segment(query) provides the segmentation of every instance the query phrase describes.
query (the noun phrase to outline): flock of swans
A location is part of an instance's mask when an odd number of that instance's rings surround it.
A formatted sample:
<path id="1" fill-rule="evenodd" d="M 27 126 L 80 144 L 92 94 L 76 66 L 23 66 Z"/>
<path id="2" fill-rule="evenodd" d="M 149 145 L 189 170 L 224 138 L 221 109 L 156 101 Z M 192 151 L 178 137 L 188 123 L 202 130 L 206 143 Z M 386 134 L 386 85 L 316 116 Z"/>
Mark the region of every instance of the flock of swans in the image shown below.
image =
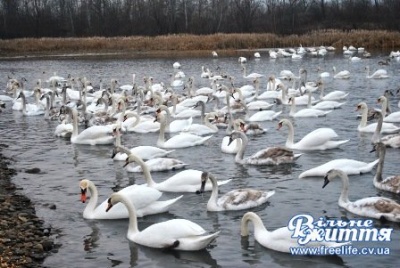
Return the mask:
<path id="1" fill-rule="evenodd" d="M 240 57 L 238 61 L 245 81 L 245 85 L 239 86 L 234 77 L 221 73 L 214 73 L 203 67 L 199 79 L 209 79 L 210 87 L 195 89 L 194 76 L 186 80 L 182 65 L 177 62 L 173 65 L 175 72 L 171 77 L 170 83 L 155 84 L 152 78 L 145 77 L 143 83 L 137 82 L 134 74 L 132 84 L 120 85 L 116 79 L 111 79 L 109 88 L 103 88 L 102 81 L 98 88 L 88 78 L 79 78 L 54 76 L 46 80 L 50 88 L 46 88 L 40 79 L 32 90 L 24 88 L 26 81 L 9 78 L 5 95 L 0 95 L 0 100 L 16 112 L 21 112 L 25 116 L 43 116 L 49 120 L 60 120 L 53 135 L 68 139 L 74 144 L 97 145 L 112 145 L 112 161 L 123 161 L 126 172 L 142 172 L 147 183 L 140 185 L 131 185 L 113 194 L 98 205 L 99 194 L 94 181 L 85 178 L 80 181 L 81 201 L 86 203 L 88 191 L 91 197 L 83 212 L 84 219 L 118 219 L 129 218 L 127 238 L 135 243 L 149 247 L 191 251 L 205 248 L 221 234 L 219 230 L 209 232 L 196 223 L 186 219 L 176 219 L 155 223 L 140 231 L 138 225 L 139 217 L 166 212 L 180 201 L 182 194 L 167 200 L 161 200 L 162 192 L 201 194 L 211 191 L 206 210 L 211 211 L 244 210 L 239 231 L 243 237 L 249 235 L 249 223 L 253 223 L 255 239 L 266 248 L 282 252 L 289 252 L 289 248 L 298 245 L 287 228 L 283 227 L 269 232 L 257 214 L 248 210 L 273 201 L 276 190 L 245 188 L 234 189 L 218 196 L 232 179 L 220 180 L 211 172 L 204 170 L 187 169 L 188 163 L 168 156 L 176 150 L 204 145 L 214 138 L 214 134 L 225 131 L 227 135 L 219 142 L 221 153 L 235 154 L 235 162 L 239 165 L 291 165 L 304 154 L 346 147 L 349 140 L 338 135 L 334 128 L 322 126 L 311 131 L 303 137 L 296 137 L 293 120 L 300 117 L 310 119 L 331 116 L 346 103 L 350 92 L 336 90 L 324 95 L 326 84 L 323 79 L 317 82 L 307 81 L 307 69 L 300 69 L 297 77 L 291 70 L 282 70 L 278 77 L 254 72 L 247 75 L 247 58 Z M 300 173 L 300 178 L 315 176 L 325 177 L 323 188 L 338 176 L 342 181 L 342 190 L 338 202 L 339 206 L 357 216 L 400 222 L 400 205 L 393 199 L 378 196 L 349 201 L 349 175 L 367 173 L 378 167 L 372 183 L 377 189 L 400 194 L 400 175 L 382 178 L 386 147 L 400 148 L 400 128 L 395 124 L 400 122 L 400 111 L 392 111 L 390 107 L 390 92 L 376 98 L 382 109 L 369 110 L 366 102 L 360 100 L 354 110 L 361 112 L 360 122 L 355 131 L 372 134 L 371 141 L 380 158 L 369 163 L 347 158 L 336 159 Z M 259 124 L 266 121 L 272 122 L 287 138 L 286 143 L 267 147 L 246 156 L 250 135 L 263 135 L 268 132 Z M 128 148 L 123 138 L 128 133 L 143 134 L 157 132 L 160 137 L 152 144 Z M 173 170 L 176 174 L 157 183 L 152 177 L 152 172 Z M 379 70 L 372 74 L 368 65 L 365 69 L 367 79 L 384 79 L 389 77 L 386 71 Z M 333 79 L 351 79 L 350 71 L 337 72 L 334 67 Z M 321 242 L 307 245 L 337 247 L 343 243 Z M 260 79 L 267 79 L 267 90 L 260 92 Z M 283 108 L 290 105 L 290 112 L 285 116 Z M 330 73 L 320 74 L 320 78 L 328 77 Z M 200 118 L 200 123 L 194 123 L 194 118 Z M 219 56 L 213 51 L 214 58 Z"/>

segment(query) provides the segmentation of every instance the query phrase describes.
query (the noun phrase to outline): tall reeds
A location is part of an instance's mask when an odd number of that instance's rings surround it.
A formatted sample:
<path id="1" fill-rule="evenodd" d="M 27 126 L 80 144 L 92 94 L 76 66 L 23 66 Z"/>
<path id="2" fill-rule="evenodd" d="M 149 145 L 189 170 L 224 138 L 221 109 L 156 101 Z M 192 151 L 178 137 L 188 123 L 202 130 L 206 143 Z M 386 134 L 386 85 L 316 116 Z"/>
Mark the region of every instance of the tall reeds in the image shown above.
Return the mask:
<path id="1" fill-rule="evenodd" d="M 0 40 L 0 55 L 37 54 L 73 53 L 132 52 L 157 52 L 167 51 L 171 53 L 178 52 L 197 51 L 200 53 L 208 53 L 212 50 L 224 51 L 228 54 L 233 51 L 244 49 L 254 49 L 288 47 L 296 47 L 300 45 L 307 46 L 332 45 L 338 47 L 345 45 L 361 46 L 371 50 L 392 50 L 400 48 L 400 32 L 355 30 L 351 31 L 327 30 L 323 30 L 309 33 L 301 36 L 297 35 L 281 36 L 267 33 L 263 34 L 229 34 L 195 35 L 184 34 L 149 37 L 148 36 L 114 37 L 110 38 L 102 37 L 78 38 L 26 38 L 20 39 Z"/>

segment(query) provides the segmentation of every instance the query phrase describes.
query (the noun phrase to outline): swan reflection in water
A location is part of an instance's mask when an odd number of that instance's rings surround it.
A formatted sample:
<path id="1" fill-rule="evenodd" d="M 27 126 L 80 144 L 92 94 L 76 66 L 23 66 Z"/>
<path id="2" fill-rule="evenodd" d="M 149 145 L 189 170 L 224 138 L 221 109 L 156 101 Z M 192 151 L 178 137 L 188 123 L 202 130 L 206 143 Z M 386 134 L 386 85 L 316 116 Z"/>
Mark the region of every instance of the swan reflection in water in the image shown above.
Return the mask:
<path id="1" fill-rule="evenodd" d="M 151 262 L 153 267 L 207 267 L 205 266 L 214 267 L 220 267 L 215 259 L 211 255 L 208 249 L 205 249 L 197 251 L 182 251 L 162 249 L 156 249 L 143 246 L 137 244 L 129 241 L 130 253 L 130 267 L 135 267 L 141 263 L 142 264 L 148 262 L 143 259 L 147 259 L 149 263 Z M 160 262 L 154 263 L 156 259 Z M 140 259 L 140 262 L 137 261 Z"/>

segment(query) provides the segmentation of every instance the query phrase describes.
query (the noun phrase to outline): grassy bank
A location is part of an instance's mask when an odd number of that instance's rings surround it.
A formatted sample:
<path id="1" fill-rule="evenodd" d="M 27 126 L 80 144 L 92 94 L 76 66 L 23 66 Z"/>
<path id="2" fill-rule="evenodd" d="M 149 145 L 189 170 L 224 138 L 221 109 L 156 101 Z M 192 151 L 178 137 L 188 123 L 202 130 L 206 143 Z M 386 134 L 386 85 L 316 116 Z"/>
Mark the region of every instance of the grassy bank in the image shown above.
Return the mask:
<path id="1" fill-rule="evenodd" d="M 118 52 L 131 53 L 150 53 L 157 56 L 174 53 L 196 53 L 200 56 L 205 55 L 210 55 L 210 51 L 214 50 L 218 51 L 221 56 L 234 55 L 236 50 L 245 49 L 253 49 L 287 47 L 296 47 L 301 44 L 306 47 L 309 46 L 332 45 L 339 49 L 344 45 L 352 45 L 356 47 L 362 46 L 369 50 L 397 50 L 400 46 L 400 33 L 398 32 L 357 30 L 346 32 L 335 30 L 325 30 L 303 35 L 280 36 L 273 34 L 218 34 L 201 36 L 184 34 L 180 35 L 173 35 L 150 37 L 141 36 L 106 38 L 102 37 L 80 38 L 30 38 L 6 40 L 0 40 L 0 55 L 5 56 L 35 54 L 80 53 L 114 53 Z"/>

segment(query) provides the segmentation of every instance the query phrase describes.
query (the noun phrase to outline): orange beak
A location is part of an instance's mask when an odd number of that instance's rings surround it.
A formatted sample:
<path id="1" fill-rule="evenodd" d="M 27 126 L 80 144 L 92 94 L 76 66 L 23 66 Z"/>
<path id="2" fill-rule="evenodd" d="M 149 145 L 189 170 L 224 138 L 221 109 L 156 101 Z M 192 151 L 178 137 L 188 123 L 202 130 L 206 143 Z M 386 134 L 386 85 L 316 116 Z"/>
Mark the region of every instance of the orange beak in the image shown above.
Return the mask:
<path id="1" fill-rule="evenodd" d="M 86 189 L 81 189 L 81 202 L 84 203 L 86 202 Z"/>

